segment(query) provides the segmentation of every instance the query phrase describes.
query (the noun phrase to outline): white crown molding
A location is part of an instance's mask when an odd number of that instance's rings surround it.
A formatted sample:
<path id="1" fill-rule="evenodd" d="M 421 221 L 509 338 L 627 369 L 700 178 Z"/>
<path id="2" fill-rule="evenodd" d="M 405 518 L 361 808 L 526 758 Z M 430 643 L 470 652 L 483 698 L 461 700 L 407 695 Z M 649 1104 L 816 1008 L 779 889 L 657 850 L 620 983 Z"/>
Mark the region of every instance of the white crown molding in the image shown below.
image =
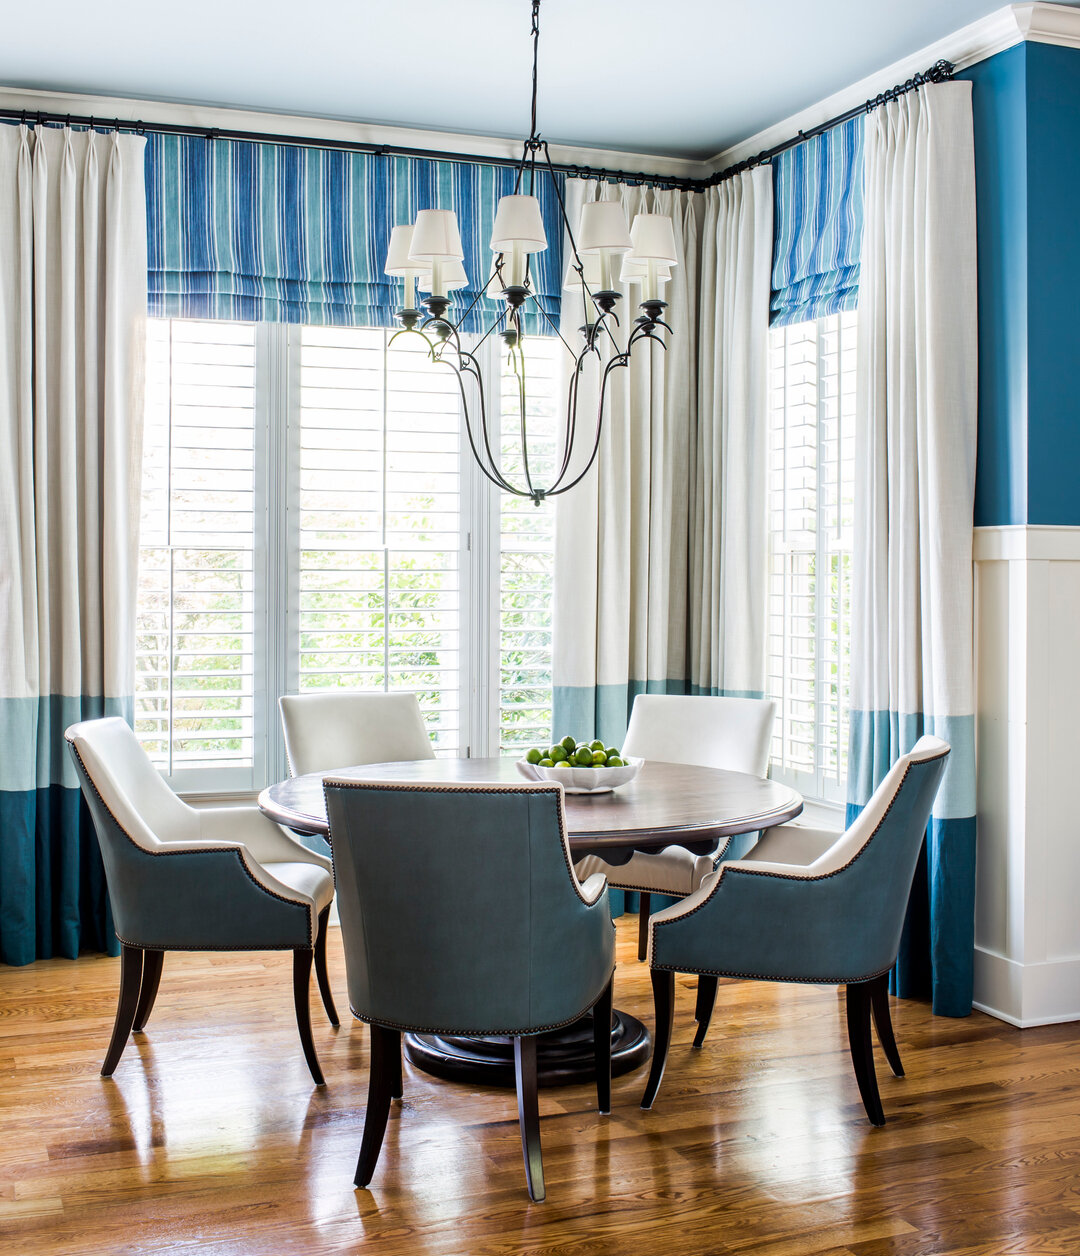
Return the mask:
<path id="1" fill-rule="evenodd" d="M 479 155 L 505 160 L 516 160 L 521 154 L 522 139 L 473 135 L 232 108 L 216 106 L 0 87 L 0 108 L 97 117 L 131 123 L 142 120 L 160 123 L 242 131 L 270 135 L 291 135 L 336 141 L 343 141 Z M 705 177 L 711 169 L 707 162 L 663 155 L 551 144 L 551 159 L 557 163 L 695 179 Z"/>
<path id="2" fill-rule="evenodd" d="M 959 71 L 1025 41 L 1080 48 L 1080 9 L 1059 4 L 1023 3 L 1007 6 L 880 70 L 717 154 L 705 163 L 712 172 L 724 169 L 839 115 L 920 72 L 942 59 L 950 61 Z"/>

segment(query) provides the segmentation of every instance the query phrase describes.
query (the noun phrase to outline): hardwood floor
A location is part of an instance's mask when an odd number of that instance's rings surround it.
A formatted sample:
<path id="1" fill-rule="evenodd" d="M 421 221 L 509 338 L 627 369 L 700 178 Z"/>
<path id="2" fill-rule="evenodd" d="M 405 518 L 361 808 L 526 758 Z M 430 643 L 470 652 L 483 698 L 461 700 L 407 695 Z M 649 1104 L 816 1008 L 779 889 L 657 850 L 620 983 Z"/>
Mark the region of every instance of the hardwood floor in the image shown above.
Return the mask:
<path id="1" fill-rule="evenodd" d="M 349 1017 L 334 1031 L 311 996 L 316 1043 L 329 1085 L 312 1087 L 292 1019 L 291 954 L 276 955 L 169 956 L 148 1030 L 129 1045 L 112 1079 L 98 1077 L 115 1005 L 120 961 L 95 957 L 0 971 L 0 1251 L 14 1253 L 316 1253 L 369 1251 L 393 1256 L 437 1254 L 759 1253 L 778 1256 L 1069 1256 L 1080 1253 L 1080 1025 L 1018 1031 L 979 1013 L 960 1021 L 932 1017 L 924 1005 L 893 1002 L 893 1016 L 907 1077 L 895 1080 L 878 1052 L 878 1072 L 888 1125 L 874 1130 L 865 1119 L 846 1051 L 843 1002 L 832 989 L 722 982 L 705 1050 L 692 1053 L 694 990 L 689 979 L 677 980 L 676 1026 L 667 1072 L 652 1112 L 638 1110 L 647 1070 L 614 1080 L 612 1116 L 598 1117 L 589 1086 L 541 1092 L 547 1203 L 528 1203 L 513 1093 L 440 1083 L 405 1065 L 404 1101 L 393 1108 L 380 1163 L 369 1191 L 351 1188 L 367 1091 L 368 1032 Z M 620 920 L 615 1003 L 651 1023 L 651 994 L 646 969 L 636 962 L 636 917 Z M 340 1009 L 347 1001 L 337 930 L 330 938 L 331 974 Z"/>

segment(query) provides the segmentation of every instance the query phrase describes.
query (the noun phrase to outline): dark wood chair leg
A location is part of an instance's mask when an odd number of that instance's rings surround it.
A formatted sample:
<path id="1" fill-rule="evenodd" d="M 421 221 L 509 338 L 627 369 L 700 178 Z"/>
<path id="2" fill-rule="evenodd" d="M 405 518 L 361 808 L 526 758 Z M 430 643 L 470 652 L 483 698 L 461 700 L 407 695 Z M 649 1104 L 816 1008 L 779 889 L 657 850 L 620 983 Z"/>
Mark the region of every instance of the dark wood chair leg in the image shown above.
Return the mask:
<path id="1" fill-rule="evenodd" d="M 638 947 L 638 960 L 644 963 L 647 957 L 648 947 L 649 924 L 651 908 L 651 894 L 647 892 L 639 892 L 639 924 Z"/>
<path id="2" fill-rule="evenodd" d="M 871 1123 L 876 1126 L 885 1126 L 885 1120 L 876 1078 L 871 1031 L 871 999 L 870 982 L 850 984 L 846 985 L 846 1007 L 849 1047 L 858 1085 L 866 1113 Z"/>
<path id="3" fill-rule="evenodd" d="M 132 1028 L 134 1032 L 141 1032 L 145 1027 L 153 1008 L 159 987 L 163 963 L 164 952 L 160 950 L 144 950 L 143 955 L 143 964 L 139 996 Z"/>
<path id="4" fill-rule="evenodd" d="M 883 1049 L 893 1074 L 898 1077 L 906 1076 L 898 1050 L 891 1020 L 887 975 L 883 975 L 870 983 L 870 996 L 874 1023 L 879 1041 Z"/>
<path id="5" fill-rule="evenodd" d="M 693 1042 L 693 1049 L 700 1049 L 703 1045 L 711 1020 L 718 988 L 718 979 L 714 976 L 700 973 L 698 980 L 695 1016 L 698 1025 Z"/>
<path id="6" fill-rule="evenodd" d="M 390 1094 L 392 1099 L 401 1099 L 403 1095 L 403 1077 L 402 1056 L 400 1044 L 400 1033 L 396 1033 L 397 1043 L 396 1050 L 390 1051 L 388 1061 Z"/>
<path id="7" fill-rule="evenodd" d="M 535 1036 L 519 1036 L 514 1039 L 516 1088 L 517 1092 L 519 1121 L 527 1184 L 530 1197 L 534 1202 L 544 1201 L 546 1194 L 541 1149 L 538 1098 L 537 1046 Z"/>
<path id="8" fill-rule="evenodd" d="M 101 1075 L 107 1077 L 112 1075 L 120 1059 L 132 1030 L 139 1001 L 144 956 L 143 949 L 121 944 L 121 976 L 119 996 L 112 1035 L 105 1059 L 101 1069 Z"/>
<path id="9" fill-rule="evenodd" d="M 317 1056 L 312 1035 L 309 998 L 310 976 L 313 959 L 313 951 L 309 948 L 295 948 L 293 952 L 293 977 L 295 1009 L 298 1029 L 305 1057 L 312 1077 L 316 1085 L 325 1085 L 325 1080 Z"/>
<path id="10" fill-rule="evenodd" d="M 675 978 L 673 972 L 654 969 L 651 974 L 655 1008 L 654 1042 L 651 1070 L 641 1102 L 642 1109 L 651 1108 L 662 1080 L 673 1027 Z"/>
<path id="11" fill-rule="evenodd" d="M 370 1028 L 370 1061 L 368 1099 L 361 1145 L 354 1181 L 355 1187 L 362 1188 L 368 1185 L 375 1171 L 382 1145 L 388 1118 L 395 1066 L 400 1073 L 400 1032 L 373 1023 Z"/>
<path id="12" fill-rule="evenodd" d="M 329 981 L 326 956 L 327 928 L 330 909 L 328 906 L 318 917 L 318 935 L 316 941 L 314 956 L 314 964 L 322 1002 L 330 1023 L 333 1027 L 338 1027 L 340 1022 L 337 1014 Z"/>
<path id="13" fill-rule="evenodd" d="M 594 1062 L 596 1081 L 598 1113 L 606 1115 L 611 1113 L 611 1043 L 613 992 L 613 977 L 592 1009 L 594 1044 Z"/>

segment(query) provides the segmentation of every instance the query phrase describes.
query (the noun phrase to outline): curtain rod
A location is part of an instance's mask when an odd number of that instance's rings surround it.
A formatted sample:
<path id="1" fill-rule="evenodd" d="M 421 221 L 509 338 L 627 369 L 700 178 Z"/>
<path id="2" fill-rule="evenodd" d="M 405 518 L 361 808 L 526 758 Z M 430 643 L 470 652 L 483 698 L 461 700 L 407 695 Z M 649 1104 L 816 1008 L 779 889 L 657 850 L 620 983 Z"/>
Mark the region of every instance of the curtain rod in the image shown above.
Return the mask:
<path id="1" fill-rule="evenodd" d="M 486 165 L 516 169 L 520 164 L 520 157 L 503 157 L 427 149 L 360 141 L 247 131 L 223 128 L 102 118 L 95 115 L 76 115 L 33 110 L 0 109 L 0 119 L 30 125 L 54 125 L 88 127 L 143 135 L 148 133 L 200 137 L 206 139 L 275 144 L 338 151 Z M 557 172 L 583 178 L 608 179 L 620 182 L 648 184 L 655 187 L 694 191 L 701 190 L 705 182 L 693 178 L 618 170 L 553 162 L 551 167 Z"/>
<path id="2" fill-rule="evenodd" d="M 757 166 L 771 162 L 774 158 L 808 140 L 860 115 L 869 113 L 873 110 L 929 83 L 942 83 L 952 80 L 956 69 L 951 62 L 943 59 L 936 62 L 924 72 L 917 73 L 904 82 L 850 109 L 807 130 L 800 130 L 794 137 L 724 169 L 698 182 L 700 188 L 710 187 Z"/>
<path id="3" fill-rule="evenodd" d="M 516 168 L 521 159 L 434 150 L 368 142 L 269 133 L 169 123 L 125 122 L 89 115 L 75 115 L 23 109 L 0 109 L 0 119 L 30 125 L 56 125 L 98 128 L 142 135 L 149 133 L 200 137 L 204 139 L 276 144 L 339 151 Z M 926 71 L 833 118 L 704 179 L 696 179 L 553 162 L 555 172 L 586 179 L 648 185 L 660 189 L 701 192 L 751 168 L 766 163 L 791 148 L 862 113 L 866 113 L 928 83 L 948 82 L 955 72 L 952 63 L 941 59 Z"/>

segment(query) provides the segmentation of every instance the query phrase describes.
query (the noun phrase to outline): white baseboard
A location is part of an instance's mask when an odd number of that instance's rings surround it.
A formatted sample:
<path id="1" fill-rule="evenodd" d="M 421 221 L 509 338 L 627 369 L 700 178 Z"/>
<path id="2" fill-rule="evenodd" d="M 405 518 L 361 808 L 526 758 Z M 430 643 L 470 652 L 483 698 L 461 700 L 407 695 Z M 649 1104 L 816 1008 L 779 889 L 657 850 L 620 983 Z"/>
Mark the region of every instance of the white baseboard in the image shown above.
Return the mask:
<path id="1" fill-rule="evenodd" d="M 975 996 L 973 1007 L 1018 1028 L 1080 1021 L 1080 957 L 1029 964 L 1022 964 L 976 946 L 975 955 Z"/>

